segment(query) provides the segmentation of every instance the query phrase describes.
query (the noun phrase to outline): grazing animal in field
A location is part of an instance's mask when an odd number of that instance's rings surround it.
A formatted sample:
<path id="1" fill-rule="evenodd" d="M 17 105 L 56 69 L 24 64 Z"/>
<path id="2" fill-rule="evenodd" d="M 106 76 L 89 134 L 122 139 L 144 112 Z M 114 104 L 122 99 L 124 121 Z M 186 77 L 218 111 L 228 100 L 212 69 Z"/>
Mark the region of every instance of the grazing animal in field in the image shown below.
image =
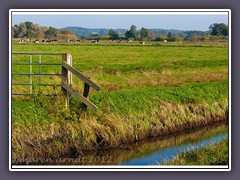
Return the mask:
<path id="1" fill-rule="evenodd" d="M 53 43 L 59 41 L 56 39 L 48 39 L 47 41 L 46 39 L 47 45 L 49 43 Z"/>
<path id="2" fill-rule="evenodd" d="M 26 41 L 24 39 L 20 39 L 19 42 L 19 44 L 24 43 Z"/>
<path id="3" fill-rule="evenodd" d="M 146 43 L 143 41 L 139 41 L 140 44 L 144 45 Z"/>
<path id="4" fill-rule="evenodd" d="M 72 39 L 68 39 L 65 41 L 69 42 L 73 42 L 73 40 Z"/>
<path id="5" fill-rule="evenodd" d="M 165 44 L 167 41 L 168 40 L 164 40 Z"/>
<path id="6" fill-rule="evenodd" d="M 98 40 L 92 40 L 91 43 L 98 43 Z"/>
<path id="7" fill-rule="evenodd" d="M 77 38 L 76 42 L 80 42 L 82 40 L 78 39 Z"/>
<path id="8" fill-rule="evenodd" d="M 38 39 L 34 40 L 34 42 L 35 44 L 39 44 L 40 40 L 39 42 L 39 39 Z"/>
<path id="9" fill-rule="evenodd" d="M 51 39 L 51 42 L 57 42 L 59 40 L 57 39 Z"/>

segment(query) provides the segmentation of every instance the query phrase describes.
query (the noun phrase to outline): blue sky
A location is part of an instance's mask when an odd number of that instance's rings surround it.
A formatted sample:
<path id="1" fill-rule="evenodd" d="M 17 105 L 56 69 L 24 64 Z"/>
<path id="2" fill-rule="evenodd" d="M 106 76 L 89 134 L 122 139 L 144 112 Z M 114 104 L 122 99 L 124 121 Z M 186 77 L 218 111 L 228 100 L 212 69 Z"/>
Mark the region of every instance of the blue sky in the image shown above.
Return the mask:
<path id="1" fill-rule="evenodd" d="M 34 24 L 38 24 L 42 26 L 50 26 L 58 28 L 61 28 L 69 26 L 76 26 L 88 28 L 120 28 L 129 29 L 131 25 L 136 25 L 138 30 L 143 27 L 148 28 L 176 29 L 181 30 L 200 30 L 207 31 L 209 26 L 214 23 L 223 23 L 228 24 L 228 16 L 226 15 L 194 15 L 196 14 L 188 15 L 128 15 L 78 15 L 32 15 L 34 14 L 22 15 L 18 14 L 12 16 L 12 25 L 18 24 L 22 22 L 29 21 L 33 22 Z"/>

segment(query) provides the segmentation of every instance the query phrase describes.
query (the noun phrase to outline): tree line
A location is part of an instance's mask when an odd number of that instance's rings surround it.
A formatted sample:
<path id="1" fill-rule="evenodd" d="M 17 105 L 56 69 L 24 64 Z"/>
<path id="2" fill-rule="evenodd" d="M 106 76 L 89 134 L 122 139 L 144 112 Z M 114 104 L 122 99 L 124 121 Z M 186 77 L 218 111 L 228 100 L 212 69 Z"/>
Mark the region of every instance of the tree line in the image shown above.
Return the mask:
<path id="1" fill-rule="evenodd" d="M 15 38 L 27 38 L 46 39 L 70 39 L 74 40 L 78 39 L 74 32 L 73 32 L 69 30 L 59 30 L 53 27 L 51 27 L 41 26 L 37 24 L 33 24 L 32 22 L 23 22 L 18 25 L 14 25 L 12 28 L 12 37 Z"/>
<path id="2" fill-rule="evenodd" d="M 131 25 L 130 29 L 123 33 L 118 33 L 116 30 L 112 29 L 109 30 L 108 33 L 104 34 L 93 33 L 87 37 L 85 36 L 80 37 L 81 39 L 100 40 L 122 40 L 155 41 L 200 41 L 217 40 L 228 39 L 228 25 L 221 23 L 214 23 L 209 26 L 209 31 L 187 31 L 167 32 L 169 33 L 162 32 L 158 32 L 158 30 L 150 30 L 143 27 L 138 31 L 136 25 Z M 17 25 L 12 26 L 12 38 L 29 38 L 46 39 L 50 39 L 55 38 L 60 40 L 63 39 L 70 39 L 74 40 L 79 39 L 73 31 L 65 29 L 59 30 L 53 27 L 41 26 L 37 24 L 33 24 L 32 22 L 24 22 Z"/>
<path id="3" fill-rule="evenodd" d="M 222 40 L 227 40 L 228 38 L 228 25 L 227 25 L 223 23 L 214 23 L 209 26 L 209 31 L 180 31 L 175 33 L 169 32 L 167 34 L 164 32 L 159 32 L 161 33 L 151 31 L 148 29 L 143 27 L 139 30 L 138 31 L 136 25 L 131 25 L 130 29 L 123 34 L 118 33 L 116 30 L 110 29 L 108 34 L 101 35 L 99 34 L 93 34 L 88 37 L 83 37 L 81 38 L 88 39 L 94 39 L 101 40 L 99 39 L 122 40 L 135 40 L 142 41 L 146 40 L 151 41 L 201 41 Z"/>

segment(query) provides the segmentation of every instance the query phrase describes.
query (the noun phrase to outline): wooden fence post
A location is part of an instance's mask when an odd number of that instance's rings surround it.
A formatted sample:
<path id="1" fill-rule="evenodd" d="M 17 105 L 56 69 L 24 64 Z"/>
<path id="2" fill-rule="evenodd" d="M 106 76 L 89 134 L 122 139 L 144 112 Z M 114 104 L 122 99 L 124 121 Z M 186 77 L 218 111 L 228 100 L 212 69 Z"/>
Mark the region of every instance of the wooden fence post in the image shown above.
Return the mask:
<path id="1" fill-rule="evenodd" d="M 67 83 L 65 84 L 70 85 L 72 84 L 71 80 L 72 81 L 71 75 L 70 71 L 69 71 L 64 67 L 62 65 L 62 82 Z M 70 95 L 68 91 L 62 87 L 62 90 L 65 97 L 64 96 L 65 106 L 67 108 L 69 104 L 70 97 L 69 97 Z M 67 53 L 63 55 L 62 58 L 62 62 L 66 62 L 67 64 L 71 65 L 71 59 L 72 59 L 70 54 L 68 53 Z"/>
<path id="2" fill-rule="evenodd" d="M 90 86 L 86 83 L 84 83 L 84 90 L 83 95 L 86 99 L 88 97 Z M 87 105 L 83 103 L 82 104 L 82 108 L 83 112 L 86 111 L 87 107 Z"/>

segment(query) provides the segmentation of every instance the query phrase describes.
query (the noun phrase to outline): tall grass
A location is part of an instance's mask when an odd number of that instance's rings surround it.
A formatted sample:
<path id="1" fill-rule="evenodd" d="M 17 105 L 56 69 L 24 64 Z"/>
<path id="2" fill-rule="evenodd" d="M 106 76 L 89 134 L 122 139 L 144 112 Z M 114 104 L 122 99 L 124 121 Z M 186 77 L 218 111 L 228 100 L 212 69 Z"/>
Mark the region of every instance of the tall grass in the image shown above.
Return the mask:
<path id="1" fill-rule="evenodd" d="M 72 151 L 72 154 L 66 155 L 63 157 L 71 159 L 71 161 L 59 162 L 58 159 L 51 158 L 51 162 L 41 162 L 40 158 L 35 164 L 47 165 L 51 164 L 64 165 L 84 165 L 82 164 L 89 165 L 116 165 L 129 160 L 130 159 L 145 157 L 154 153 L 160 150 L 163 150 L 170 147 L 182 145 L 194 141 L 195 144 L 214 135 L 219 134 L 226 132 L 228 128 L 226 124 L 215 124 L 215 125 L 202 128 L 196 128 L 192 129 L 186 133 L 180 133 L 172 135 L 158 137 L 132 143 L 124 144 L 117 148 L 113 148 L 109 149 L 106 145 L 102 150 L 94 151 L 85 151 L 84 154 L 74 154 L 74 151 Z M 77 161 L 77 158 L 82 157 L 83 155 L 85 159 L 85 162 Z M 16 164 L 21 163 L 21 159 L 16 159 Z M 97 161 L 91 161 L 92 158 L 93 160 L 96 156 Z M 42 156 L 43 159 L 46 159 L 46 157 Z M 162 157 L 163 161 L 165 157 Z M 59 157 L 62 158 L 62 156 Z"/>
<path id="2" fill-rule="evenodd" d="M 137 99 L 137 94 L 132 93 L 125 93 L 118 96 L 114 94 L 111 98 L 111 94 L 104 100 L 105 95 L 94 98 L 101 110 L 96 114 L 90 111 L 88 116 L 80 118 L 80 104 L 74 101 L 70 109 L 59 108 L 62 104 L 59 97 L 46 100 L 46 98 L 37 97 L 25 107 L 24 101 L 13 101 L 13 106 L 21 106 L 21 111 L 14 110 L 12 118 L 13 120 L 12 139 L 14 154 L 14 158 L 19 158 L 27 155 L 31 157 L 46 156 L 55 157 L 73 151 L 81 154 L 85 150 L 101 148 L 105 146 L 110 147 L 116 147 L 122 144 L 157 136 L 177 132 L 226 120 L 228 112 L 228 102 L 224 95 L 224 90 L 221 86 L 225 87 L 226 93 L 227 83 L 206 83 L 201 85 L 203 89 L 209 86 L 212 87 L 212 91 L 202 91 L 194 86 L 181 87 L 194 96 L 190 97 L 182 98 L 171 92 L 171 88 L 161 89 L 164 98 L 156 96 L 157 92 L 154 97 L 148 98 L 147 95 L 142 94 L 146 99 L 141 98 Z M 211 96 L 202 101 L 198 100 L 201 96 L 206 97 Z M 215 91 L 218 87 L 223 90 Z M 133 97 L 134 101 L 129 97 Z"/>
<path id="3" fill-rule="evenodd" d="M 196 149 L 193 148 L 193 149 L 182 153 L 174 158 L 174 159 L 170 161 L 166 160 L 164 164 L 165 165 L 227 165 L 229 164 L 228 155 L 228 138 L 225 138 L 222 142 L 216 143 L 213 144 L 208 147 L 202 147 L 200 150 Z"/>

